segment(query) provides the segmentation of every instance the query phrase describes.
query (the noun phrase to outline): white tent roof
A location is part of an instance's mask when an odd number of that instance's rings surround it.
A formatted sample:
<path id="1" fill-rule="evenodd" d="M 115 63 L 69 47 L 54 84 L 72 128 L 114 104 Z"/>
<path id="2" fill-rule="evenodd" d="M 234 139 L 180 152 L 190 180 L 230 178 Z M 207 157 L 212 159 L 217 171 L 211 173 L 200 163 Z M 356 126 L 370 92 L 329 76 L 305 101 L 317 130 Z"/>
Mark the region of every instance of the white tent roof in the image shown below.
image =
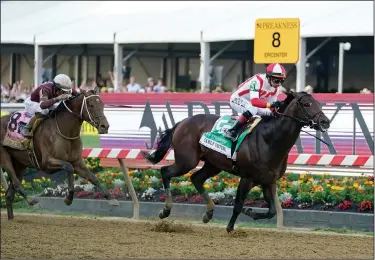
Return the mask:
<path id="1" fill-rule="evenodd" d="M 216 41 L 245 40 L 254 38 L 255 20 L 259 18 L 288 17 L 299 17 L 301 22 L 301 37 L 354 36 L 373 36 L 373 2 L 365 1 L 338 1 L 325 2 L 321 1 L 277 2 L 256 1 L 248 2 L 208 2 L 204 1 L 182 2 L 158 2 L 154 1 L 146 2 L 113 2 L 109 1 L 97 2 L 25 2 L 12 1 L 1 3 L 1 43 L 21 43 L 32 44 L 36 34 L 36 42 L 41 45 L 60 44 L 110 44 L 114 42 L 114 33 L 116 33 L 116 41 L 120 43 L 137 43 L 200 42 L 200 32 L 203 31 L 203 39 L 209 42 Z"/>

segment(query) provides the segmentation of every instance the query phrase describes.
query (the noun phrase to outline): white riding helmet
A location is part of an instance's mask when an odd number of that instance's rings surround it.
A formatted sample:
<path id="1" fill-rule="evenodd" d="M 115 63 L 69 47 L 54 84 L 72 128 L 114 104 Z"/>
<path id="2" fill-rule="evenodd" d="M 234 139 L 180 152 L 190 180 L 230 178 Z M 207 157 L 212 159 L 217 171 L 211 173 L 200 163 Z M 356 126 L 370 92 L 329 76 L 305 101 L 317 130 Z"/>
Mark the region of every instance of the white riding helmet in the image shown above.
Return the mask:
<path id="1" fill-rule="evenodd" d="M 72 82 L 69 76 L 68 76 L 64 74 L 59 74 L 57 75 L 56 75 L 53 81 L 57 86 L 59 88 L 63 91 L 66 92 L 71 92 L 72 90 Z"/>

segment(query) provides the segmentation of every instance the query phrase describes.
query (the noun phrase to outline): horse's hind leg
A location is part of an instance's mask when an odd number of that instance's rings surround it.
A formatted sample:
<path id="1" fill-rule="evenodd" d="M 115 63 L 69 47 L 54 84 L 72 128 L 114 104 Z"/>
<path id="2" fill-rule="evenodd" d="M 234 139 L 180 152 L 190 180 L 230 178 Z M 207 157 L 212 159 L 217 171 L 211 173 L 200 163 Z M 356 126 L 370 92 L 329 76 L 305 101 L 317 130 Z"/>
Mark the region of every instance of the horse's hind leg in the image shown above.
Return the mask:
<path id="1" fill-rule="evenodd" d="M 216 175 L 220 172 L 220 169 L 216 167 L 209 162 L 207 161 L 201 169 L 196 172 L 191 176 L 191 180 L 193 184 L 197 190 L 202 196 L 207 205 L 207 210 L 205 214 L 203 216 L 203 223 L 207 223 L 212 219 L 215 206 L 215 205 L 211 198 L 210 198 L 203 185 L 206 180 Z"/>
<path id="2" fill-rule="evenodd" d="M 175 163 L 171 165 L 161 167 L 161 172 L 163 184 L 165 190 L 166 196 L 165 204 L 165 208 L 161 210 L 159 214 L 159 218 L 163 219 L 169 216 L 172 208 L 173 203 L 172 200 L 172 195 L 170 189 L 170 181 L 172 177 L 178 177 L 188 172 L 192 169 L 198 164 L 199 160 L 198 161 L 194 166 L 194 162 L 179 164 Z"/>
<path id="3" fill-rule="evenodd" d="M 12 184 L 16 192 L 20 194 L 25 199 L 29 202 L 28 199 L 26 192 L 24 190 L 21 185 L 21 181 L 17 178 L 15 170 L 13 166 L 12 160 L 10 155 L 3 146 L 0 146 L 0 155 L 1 153 L 0 160 L 0 165 L 7 173 L 12 182 Z"/>
<path id="4" fill-rule="evenodd" d="M 10 184 L 6 192 L 6 204 L 8 220 L 12 220 L 14 218 L 13 209 L 13 203 L 15 195 L 15 190 L 13 185 L 12 184 L 12 180 L 10 180 Z"/>
<path id="5" fill-rule="evenodd" d="M 13 209 L 13 203 L 15 196 L 16 191 L 15 190 L 13 185 L 12 184 L 12 180 L 10 180 L 10 184 L 6 192 L 6 204 L 7 210 L 8 220 L 12 220 L 14 218 Z M 16 172 L 17 176 L 21 182 L 22 182 L 24 174 L 27 168 L 17 163 L 14 163 L 14 168 Z M 28 201 L 29 205 L 33 205 L 38 203 L 38 201 L 36 199 L 32 198 L 33 199 L 28 199 Z"/>

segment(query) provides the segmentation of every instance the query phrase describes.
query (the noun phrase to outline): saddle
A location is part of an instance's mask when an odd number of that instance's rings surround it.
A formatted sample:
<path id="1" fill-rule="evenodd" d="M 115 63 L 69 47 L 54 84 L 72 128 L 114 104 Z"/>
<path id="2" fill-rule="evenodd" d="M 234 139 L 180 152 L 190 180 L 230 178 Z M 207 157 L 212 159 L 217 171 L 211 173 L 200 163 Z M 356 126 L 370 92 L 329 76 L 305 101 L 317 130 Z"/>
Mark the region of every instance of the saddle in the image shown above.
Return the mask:
<path id="1" fill-rule="evenodd" d="M 7 131 L 2 142 L 3 145 L 14 149 L 21 150 L 33 149 L 33 145 L 32 138 L 30 139 L 26 138 L 22 133 L 25 126 L 30 122 L 32 117 L 33 116 L 24 111 L 16 111 L 11 114 L 11 116 L 7 126 Z M 37 118 L 33 124 L 31 129 L 31 133 L 33 133 L 43 120 L 43 118 Z"/>

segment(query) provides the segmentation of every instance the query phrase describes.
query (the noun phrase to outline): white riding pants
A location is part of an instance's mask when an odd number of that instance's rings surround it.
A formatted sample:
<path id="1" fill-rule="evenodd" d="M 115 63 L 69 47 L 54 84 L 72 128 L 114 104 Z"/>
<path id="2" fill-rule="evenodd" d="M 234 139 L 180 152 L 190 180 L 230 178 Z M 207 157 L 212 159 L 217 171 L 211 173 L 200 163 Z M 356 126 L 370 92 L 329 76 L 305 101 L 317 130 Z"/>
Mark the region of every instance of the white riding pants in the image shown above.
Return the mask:
<path id="1" fill-rule="evenodd" d="M 48 109 L 41 109 L 40 104 L 40 103 L 32 101 L 30 97 L 29 97 L 24 101 L 25 107 L 25 109 L 28 114 L 33 115 L 38 112 L 42 113 L 43 115 L 47 115 L 51 108 L 52 109 L 53 109 L 57 107 L 59 103 L 56 103 Z"/>
<path id="2" fill-rule="evenodd" d="M 231 95 L 230 101 L 230 105 L 233 109 L 239 113 L 243 113 L 246 111 L 250 111 L 252 115 L 256 115 L 260 116 L 265 115 L 271 115 L 272 111 L 268 108 L 259 108 L 252 105 L 251 102 L 244 98 L 240 97 L 235 93 Z"/>

